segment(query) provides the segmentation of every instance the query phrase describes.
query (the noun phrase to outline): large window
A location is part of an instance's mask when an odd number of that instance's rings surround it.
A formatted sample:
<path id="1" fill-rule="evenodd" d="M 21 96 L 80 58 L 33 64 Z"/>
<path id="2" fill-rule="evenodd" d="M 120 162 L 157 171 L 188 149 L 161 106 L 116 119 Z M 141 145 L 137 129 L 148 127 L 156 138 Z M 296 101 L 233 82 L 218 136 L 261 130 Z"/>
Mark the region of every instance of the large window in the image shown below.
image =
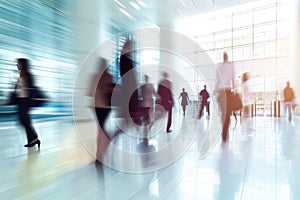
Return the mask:
<path id="1" fill-rule="evenodd" d="M 73 23 L 64 12 L 71 8 L 73 1 L 68 0 L 64 1 L 50 0 L 39 0 L 35 1 L 27 0 L 7 0 L 0 3 L 0 35 L 1 39 L 0 44 L 1 48 L 0 61 L 0 98 L 2 104 L 14 87 L 18 74 L 16 63 L 17 58 L 21 57 L 28 58 L 31 62 L 31 68 L 36 80 L 37 85 L 47 92 L 53 102 L 53 110 L 58 105 L 70 105 L 72 99 L 73 79 L 76 70 L 75 60 L 73 54 L 74 34 L 73 32 L 74 28 Z M 62 108 L 59 109 L 63 112 Z"/>
<path id="2" fill-rule="evenodd" d="M 237 83 L 241 83 L 240 77 L 243 72 L 250 72 L 252 79 L 251 79 L 253 94 L 253 99 L 262 99 L 266 102 L 276 99 L 276 93 L 281 90 L 285 82 L 289 77 L 289 67 L 288 63 L 289 51 L 289 42 L 291 31 L 290 7 L 290 1 L 285 1 L 275 0 L 273 1 L 255 1 L 237 6 L 223 9 L 184 19 L 183 23 L 179 23 L 178 30 L 182 30 L 184 34 L 194 39 L 202 49 L 195 53 L 198 54 L 207 53 L 214 63 L 221 63 L 223 58 L 222 55 L 226 50 L 229 56 L 229 60 L 235 62 Z M 198 66 L 200 68 L 211 63 L 199 59 Z"/>

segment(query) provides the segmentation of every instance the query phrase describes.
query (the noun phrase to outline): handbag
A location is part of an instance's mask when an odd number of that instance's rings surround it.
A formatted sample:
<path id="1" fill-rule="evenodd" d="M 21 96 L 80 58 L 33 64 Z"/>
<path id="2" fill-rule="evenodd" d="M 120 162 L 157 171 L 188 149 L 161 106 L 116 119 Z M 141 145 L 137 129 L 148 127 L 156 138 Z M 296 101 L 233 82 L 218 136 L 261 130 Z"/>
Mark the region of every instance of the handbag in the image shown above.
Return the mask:
<path id="1" fill-rule="evenodd" d="M 16 91 L 12 91 L 14 92 L 11 92 L 9 98 L 7 102 L 7 105 L 17 105 L 19 102 L 19 97 L 18 99 Z"/>
<path id="2" fill-rule="evenodd" d="M 295 110 L 298 105 L 296 98 L 294 98 L 292 102 L 292 109 Z"/>
<path id="3" fill-rule="evenodd" d="M 241 98 L 239 94 L 237 93 L 232 93 L 230 96 L 230 100 L 229 104 L 232 111 L 236 111 L 242 109 L 243 107 L 242 99 Z"/>
<path id="4" fill-rule="evenodd" d="M 30 106 L 33 107 L 39 107 L 48 102 L 49 102 L 49 98 L 41 91 L 41 89 L 37 87 L 32 87 L 34 88 L 30 88 L 30 90 L 29 95 L 31 100 L 30 102 Z"/>

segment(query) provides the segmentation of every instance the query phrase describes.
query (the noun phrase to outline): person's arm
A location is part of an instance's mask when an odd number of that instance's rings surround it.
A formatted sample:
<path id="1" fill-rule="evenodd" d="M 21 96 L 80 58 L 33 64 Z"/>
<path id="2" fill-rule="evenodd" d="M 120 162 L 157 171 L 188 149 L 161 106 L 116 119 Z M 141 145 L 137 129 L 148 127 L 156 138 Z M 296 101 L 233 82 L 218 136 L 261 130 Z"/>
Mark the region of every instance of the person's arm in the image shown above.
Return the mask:
<path id="1" fill-rule="evenodd" d="M 234 82 L 235 74 L 234 65 L 232 61 L 231 70 L 232 74 L 231 72 L 231 78 L 232 86 L 233 92 L 235 90 L 235 86 Z"/>
<path id="2" fill-rule="evenodd" d="M 152 95 L 157 99 L 160 99 L 160 96 L 159 95 L 155 90 L 154 86 L 151 84 Z"/>
<path id="3" fill-rule="evenodd" d="M 235 89 L 234 78 L 231 79 L 232 83 L 232 89 L 234 93 Z"/>
<path id="4" fill-rule="evenodd" d="M 168 88 L 170 97 L 171 104 L 174 105 L 174 101 L 172 93 L 172 88 L 171 90 L 172 86 L 171 81 L 170 83 L 170 87 Z"/>
<path id="5" fill-rule="evenodd" d="M 17 96 L 17 83 L 16 81 L 13 92 L 10 93 L 10 95 L 7 100 L 5 100 L 4 104 L 7 105 L 17 104 L 16 103 L 18 97 Z"/>
<path id="6" fill-rule="evenodd" d="M 292 87 L 293 100 L 294 102 L 295 98 L 295 93 L 293 88 Z"/>

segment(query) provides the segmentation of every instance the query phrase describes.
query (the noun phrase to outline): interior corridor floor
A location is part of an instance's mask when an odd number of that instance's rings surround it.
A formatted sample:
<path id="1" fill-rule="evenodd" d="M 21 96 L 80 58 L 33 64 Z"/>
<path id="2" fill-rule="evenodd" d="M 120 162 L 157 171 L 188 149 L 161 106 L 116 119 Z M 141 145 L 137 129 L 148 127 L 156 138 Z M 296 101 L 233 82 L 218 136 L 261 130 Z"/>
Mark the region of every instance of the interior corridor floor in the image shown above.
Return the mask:
<path id="1" fill-rule="evenodd" d="M 41 140 L 41 149 L 22 147 L 26 142 L 25 132 L 16 122 L 1 123 L 0 130 L 0 168 L 1 172 L 0 191 L 0 199 L 40 199 L 44 200 L 57 199 L 90 199 L 113 200 L 140 199 L 197 200 L 202 199 L 209 200 L 218 199 L 231 200 L 235 199 L 252 200 L 283 200 L 291 199 L 296 200 L 300 198 L 300 118 L 295 116 L 291 123 L 286 118 L 258 117 L 238 120 L 236 127 L 232 118 L 230 130 L 230 139 L 227 146 L 222 146 L 220 141 L 219 126 L 213 122 L 218 119 L 204 117 L 199 120 L 191 113 L 184 117 L 178 111 L 174 113 L 173 124 L 173 132 L 167 134 L 164 129 L 157 129 L 155 134 L 150 135 L 146 145 L 141 138 L 135 136 L 141 132 L 139 128 L 132 127 L 114 137 L 108 147 L 103 164 L 95 162 L 96 136 L 96 126 L 90 121 L 85 121 L 74 123 L 71 117 L 58 118 L 47 120 L 35 120 L 34 124 Z M 166 122 L 163 118 L 159 123 L 164 125 Z"/>

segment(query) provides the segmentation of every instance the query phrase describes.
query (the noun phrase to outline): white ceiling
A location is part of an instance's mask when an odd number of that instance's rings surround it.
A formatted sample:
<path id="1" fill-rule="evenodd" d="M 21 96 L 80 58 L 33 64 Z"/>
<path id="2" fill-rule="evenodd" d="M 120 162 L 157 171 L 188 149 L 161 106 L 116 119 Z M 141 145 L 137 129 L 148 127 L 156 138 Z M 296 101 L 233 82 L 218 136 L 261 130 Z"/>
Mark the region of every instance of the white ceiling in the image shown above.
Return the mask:
<path id="1" fill-rule="evenodd" d="M 112 22 L 120 28 L 121 26 L 125 29 L 151 25 L 155 24 L 159 26 L 163 26 L 167 24 L 172 24 L 176 19 L 195 15 L 210 11 L 242 4 L 256 0 L 111 0 L 110 5 L 112 12 Z M 130 14 L 131 18 L 127 16 L 119 10 L 122 9 Z M 135 2 L 139 7 L 139 9 L 134 8 L 130 3 Z M 125 7 L 123 7 L 117 2 L 119 2 Z M 143 3 L 147 6 L 142 7 Z"/>

